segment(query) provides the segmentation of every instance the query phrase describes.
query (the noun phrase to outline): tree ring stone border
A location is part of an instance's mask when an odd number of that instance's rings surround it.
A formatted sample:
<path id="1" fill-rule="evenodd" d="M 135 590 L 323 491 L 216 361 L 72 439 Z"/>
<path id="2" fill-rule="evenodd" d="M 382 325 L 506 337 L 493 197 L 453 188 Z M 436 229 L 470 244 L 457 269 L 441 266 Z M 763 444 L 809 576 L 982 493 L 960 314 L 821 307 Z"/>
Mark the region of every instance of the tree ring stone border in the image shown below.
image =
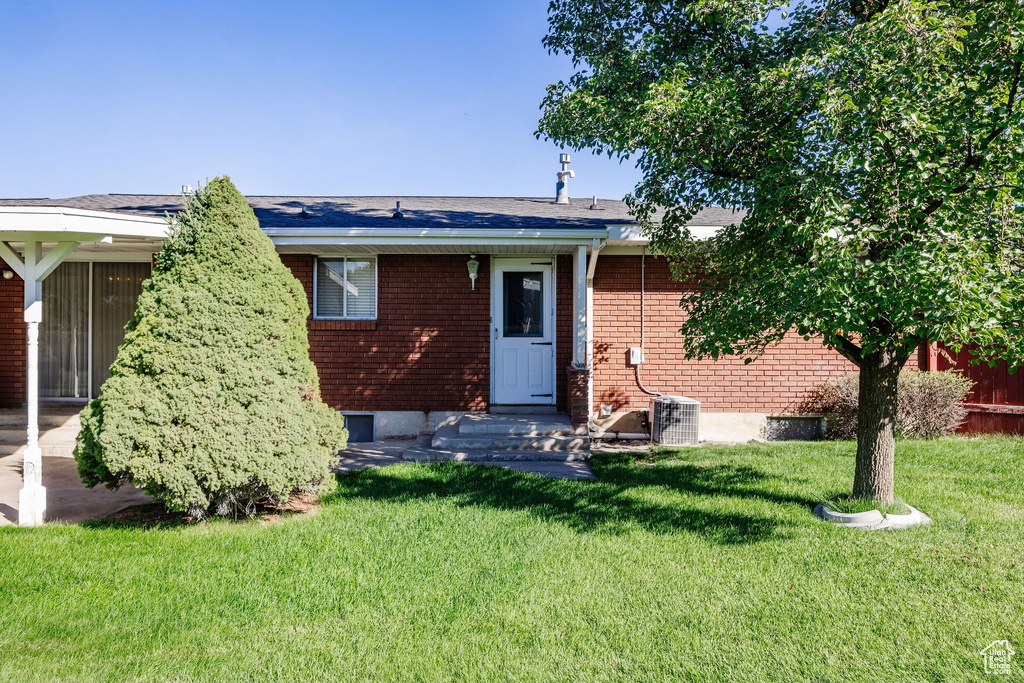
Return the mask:
<path id="1" fill-rule="evenodd" d="M 907 506 L 911 512 L 907 514 L 884 514 L 877 510 L 858 513 L 845 513 L 832 510 L 824 502 L 817 505 L 814 509 L 814 514 L 824 520 L 837 525 L 868 530 L 895 529 L 900 529 L 912 526 L 928 524 L 932 522 L 930 517 L 912 506 Z"/>

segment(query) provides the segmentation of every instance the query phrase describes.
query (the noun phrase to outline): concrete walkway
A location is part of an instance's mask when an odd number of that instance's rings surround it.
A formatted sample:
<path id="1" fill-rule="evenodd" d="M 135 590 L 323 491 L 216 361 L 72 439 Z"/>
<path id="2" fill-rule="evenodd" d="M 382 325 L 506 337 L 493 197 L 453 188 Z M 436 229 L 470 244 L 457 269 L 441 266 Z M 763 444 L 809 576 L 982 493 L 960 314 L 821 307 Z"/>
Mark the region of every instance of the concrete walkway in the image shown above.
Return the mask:
<path id="1" fill-rule="evenodd" d="M 148 496 L 129 484 L 116 491 L 111 491 L 100 485 L 90 490 L 82 484 L 77 472 L 77 463 L 73 458 L 61 457 L 42 457 L 42 482 L 47 491 L 47 506 L 46 521 L 71 524 L 93 519 L 100 519 L 131 506 L 154 502 Z M 22 456 L 18 454 L 0 458 L 0 526 L 16 525 L 18 518 L 18 505 L 19 493 L 22 487 Z"/>
<path id="2" fill-rule="evenodd" d="M 72 524 L 93 519 L 101 519 L 131 506 L 155 502 L 149 497 L 129 484 L 113 492 L 100 485 L 90 490 L 82 484 L 77 472 L 77 462 L 71 457 L 43 457 L 43 484 L 47 490 L 47 522 Z M 333 471 L 346 472 L 408 462 L 402 459 L 402 453 L 415 443 L 414 439 L 380 441 L 369 443 L 350 443 Z M 0 526 L 16 525 L 18 518 L 18 499 L 22 484 L 22 454 L 0 457 Z M 586 462 L 532 461 L 490 461 L 471 464 L 503 467 L 523 472 L 564 479 L 594 479 L 595 475 Z"/>
<path id="3" fill-rule="evenodd" d="M 331 469 L 336 472 L 347 472 L 369 468 L 376 468 L 410 461 L 402 459 L 403 452 L 417 443 L 418 439 L 404 439 L 357 443 L 349 443 L 338 465 Z M 463 461 L 468 464 L 503 467 L 523 472 L 564 479 L 596 479 L 595 475 L 587 462 L 583 461 Z"/>

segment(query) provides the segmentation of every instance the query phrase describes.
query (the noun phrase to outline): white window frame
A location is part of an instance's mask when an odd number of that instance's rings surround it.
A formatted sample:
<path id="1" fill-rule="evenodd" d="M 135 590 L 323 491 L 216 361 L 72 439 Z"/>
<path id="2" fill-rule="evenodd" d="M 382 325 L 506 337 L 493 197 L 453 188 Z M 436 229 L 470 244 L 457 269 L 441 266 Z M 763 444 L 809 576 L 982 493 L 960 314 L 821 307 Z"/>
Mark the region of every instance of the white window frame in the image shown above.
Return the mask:
<path id="1" fill-rule="evenodd" d="M 314 256 L 313 268 L 313 288 L 312 319 L 317 320 L 355 320 L 370 321 L 377 320 L 379 285 L 379 258 L 377 254 L 341 254 L 337 255 Z M 374 259 L 374 314 L 370 317 L 356 317 L 344 315 L 338 316 L 324 316 L 318 314 L 318 300 L 319 260 L 335 261 L 342 260 L 346 263 L 345 273 L 347 278 L 347 262 L 349 258 L 360 260 Z M 347 293 L 343 299 L 343 313 L 347 313 Z"/>

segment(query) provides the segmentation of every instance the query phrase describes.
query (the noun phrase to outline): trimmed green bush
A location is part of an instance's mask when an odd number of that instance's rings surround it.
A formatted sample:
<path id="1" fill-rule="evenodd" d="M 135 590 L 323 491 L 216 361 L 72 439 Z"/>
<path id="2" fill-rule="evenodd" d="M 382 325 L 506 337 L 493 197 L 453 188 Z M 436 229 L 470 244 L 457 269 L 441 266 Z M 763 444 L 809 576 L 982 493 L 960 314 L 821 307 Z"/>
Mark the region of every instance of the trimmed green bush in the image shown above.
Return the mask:
<path id="1" fill-rule="evenodd" d="M 113 489 L 127 482 L 164 501 L 170 510 L 189 510 L 198 515 L 250 512 L 256 500 L 285 498 L 296 490 L 319 490 L 335 484 L 328 468 L 348 440 L 342 416 L 320 401 L 317 372 L 309 357 L 306 322 L 309 311 L 304 288 L 280 260 L 241 192 L 225 177 L 216 179 L 197 192 L 173 221 L 172 233 L 158 256 L 150 279 L 144 283 L 137 310 L 100 394 L 82 412 L 82 426 L 75 453 L 82 482 L 91 487 L 101 483 Z"/>
<path id="2" fill-rule="evenodd" d="M 896 435 L 905 438 L 932 438 L 952 433 L 965 421 L 967 412 L 963 404 L 974 383 L 956 371 L 924 372 L 905 370 L 899 375 Z M 811 411 L 827 413 L 827 437 L 835 439 L 856 439 L 859 390 L 857 373 L 823 383 L 815 397 Z"/>

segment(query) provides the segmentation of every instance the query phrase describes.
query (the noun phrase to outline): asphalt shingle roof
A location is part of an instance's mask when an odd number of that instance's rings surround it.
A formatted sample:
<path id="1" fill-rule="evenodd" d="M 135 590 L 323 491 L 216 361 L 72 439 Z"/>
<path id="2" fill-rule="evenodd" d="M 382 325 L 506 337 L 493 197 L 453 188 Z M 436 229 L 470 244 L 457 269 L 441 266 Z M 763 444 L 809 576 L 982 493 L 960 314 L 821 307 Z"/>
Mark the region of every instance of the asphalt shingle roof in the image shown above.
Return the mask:
<path id="1" fill-rule="evenodd" d="M 573 199 L 570 205 L 556 204 L 551 198 L 483 197 L 397 197 L 391 196 L 355 197 L 250 196 L 248 200 L 263 228 L 365 227 L 370 228 L 418 227 L 563 228 L 599 228 L 611 223 L 634 223 L 624 202 L 617 200 L 598 199 L 596 209 L 591 209 L 592 199 Z M 104 194 L 58 199 L 0 199 L 0 206 L 56 206 L 148 216 L 162 216 L 166 213 L 175 214 L 182 207 L 182 197 L 175 195 Z M 743 211 L 713 207 L 702 210 L 689 222 L 692 226 L 719 226 L 734 223 L 742 219 Z M 392 219 L 396 204 L 400 201 L 404 220 Z"/>

